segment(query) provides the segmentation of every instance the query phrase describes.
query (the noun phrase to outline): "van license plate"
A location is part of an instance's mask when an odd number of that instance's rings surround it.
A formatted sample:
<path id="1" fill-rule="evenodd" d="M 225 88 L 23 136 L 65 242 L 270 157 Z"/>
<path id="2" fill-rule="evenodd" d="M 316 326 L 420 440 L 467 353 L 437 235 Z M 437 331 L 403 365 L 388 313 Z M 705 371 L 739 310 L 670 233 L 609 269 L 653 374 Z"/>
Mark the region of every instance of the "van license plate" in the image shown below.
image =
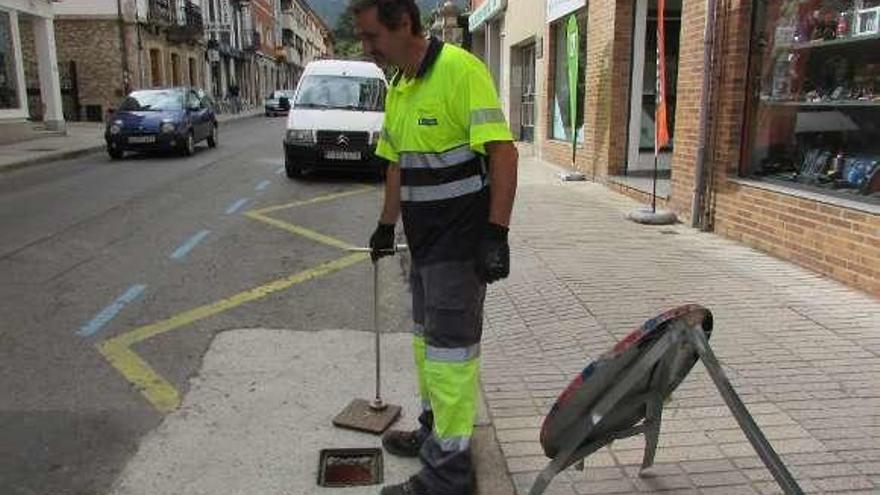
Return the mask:
<path id="1" fill-rule="evenodd" d="M 361 152 L 341 151 L 325 151 L 325 158 L 329 160 L 361 160 Z"/>
<path id="2" fill-rule="evenodd" d="M 134 136 L 128 138 L 128 143 L 134 144 L 153 143 L 157 140 L 155 136 Z"/>

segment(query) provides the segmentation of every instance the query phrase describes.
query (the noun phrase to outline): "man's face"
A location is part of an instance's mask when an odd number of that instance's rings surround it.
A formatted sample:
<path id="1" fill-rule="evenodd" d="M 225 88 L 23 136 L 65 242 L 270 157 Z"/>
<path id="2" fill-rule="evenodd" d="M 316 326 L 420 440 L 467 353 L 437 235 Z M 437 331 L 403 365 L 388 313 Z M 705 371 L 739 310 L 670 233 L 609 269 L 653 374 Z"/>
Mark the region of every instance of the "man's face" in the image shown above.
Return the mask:
<path id="1" fill-rule="evenodd" d="M 379 21 L 377 8 L 373 7 L 362 12 L 354 18 L 354 33 L 361 42 L 364 54 L 373 59 L 376 64 L 382 67 L 393 66 L 399 67 L 405 60 L 406 42 L 410 35 L 410 25 L 408 17 L 404 16 L 400 25 L 396 30 L 390 30 Z"/>

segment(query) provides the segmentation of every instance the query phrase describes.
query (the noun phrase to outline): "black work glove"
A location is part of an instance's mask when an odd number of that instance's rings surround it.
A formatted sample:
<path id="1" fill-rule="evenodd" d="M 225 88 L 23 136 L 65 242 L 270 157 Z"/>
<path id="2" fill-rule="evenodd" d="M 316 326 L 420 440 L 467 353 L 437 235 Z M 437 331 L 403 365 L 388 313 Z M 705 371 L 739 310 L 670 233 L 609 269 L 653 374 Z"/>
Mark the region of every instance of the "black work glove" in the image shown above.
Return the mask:
<path id="1" fill-rule="evenodd" d="M 492 283 L 508 276 L 510 268 L 510 252 L 507 238 L 508 236 L 508 228 L 493 223 L 489 223 L 480 242 L 477 263 L 477 268 L 478 276 L 484 283 Z"/>
<path id="2" fill-rule="evenodd" d="M 371 237 L 369 243 L 371 250 L 371 258 L 374 263 L 381 257 L 393 255 L 395 246 L 395 224 L 384 224 L 380 222 Z"/>

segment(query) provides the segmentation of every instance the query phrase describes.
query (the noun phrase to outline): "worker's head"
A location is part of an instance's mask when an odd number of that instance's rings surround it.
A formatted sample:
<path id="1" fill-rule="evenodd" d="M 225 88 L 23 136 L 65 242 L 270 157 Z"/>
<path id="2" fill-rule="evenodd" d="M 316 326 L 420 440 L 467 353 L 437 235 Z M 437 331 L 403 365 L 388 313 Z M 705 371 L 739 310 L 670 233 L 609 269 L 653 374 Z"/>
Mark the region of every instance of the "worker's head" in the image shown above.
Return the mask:
<path id="1" fill-rule="evenodd" d="M 362 43 L 364 53 L 381 66 L 390 65 L 400 67 L 408 61 L 409 51 L 412 39 L 423 37 L 422 27 L 419 10 L 414 0 L 353 0 L 351 8 L 354 18 L 355 34 Z"/>

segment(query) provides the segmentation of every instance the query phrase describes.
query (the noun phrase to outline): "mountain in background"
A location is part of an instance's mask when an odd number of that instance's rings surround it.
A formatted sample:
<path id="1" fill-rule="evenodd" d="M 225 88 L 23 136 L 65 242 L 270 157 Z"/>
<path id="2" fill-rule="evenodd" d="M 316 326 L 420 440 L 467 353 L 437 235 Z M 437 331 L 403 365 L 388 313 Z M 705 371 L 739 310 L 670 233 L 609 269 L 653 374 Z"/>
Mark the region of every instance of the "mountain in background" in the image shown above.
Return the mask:
<path id="1" fill-rule="evenodd" d="M 313 9 L 321 16 L 331 29 L 335 27 L 338 19 L 348 6 L 351 0 L 306 0 Z M 423 15 L 429 11 L 434 9 L 438 4 L 442 4 L 443 0 L 416 0 Z M 456 0 L 455 3 L 461 7 L 467 3 L 463 0 Z"/>

